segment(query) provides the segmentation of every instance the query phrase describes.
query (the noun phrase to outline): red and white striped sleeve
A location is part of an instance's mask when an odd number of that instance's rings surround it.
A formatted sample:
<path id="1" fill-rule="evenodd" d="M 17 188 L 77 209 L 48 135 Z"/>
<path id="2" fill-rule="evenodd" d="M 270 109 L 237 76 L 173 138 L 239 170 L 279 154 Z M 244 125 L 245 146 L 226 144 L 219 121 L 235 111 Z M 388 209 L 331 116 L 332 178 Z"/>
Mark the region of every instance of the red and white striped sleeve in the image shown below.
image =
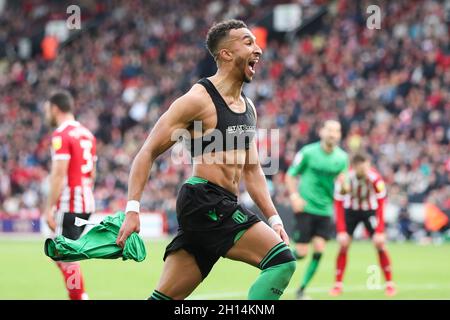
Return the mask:
<path id="1" fill-rule="evenodd" d="M 377 173 L 377 178 L 374 180 L 373 185 L 376 195 L 377 199 L 382 199 L 386 198 L 386 190 L 385 183 L 382 177 Z"/>

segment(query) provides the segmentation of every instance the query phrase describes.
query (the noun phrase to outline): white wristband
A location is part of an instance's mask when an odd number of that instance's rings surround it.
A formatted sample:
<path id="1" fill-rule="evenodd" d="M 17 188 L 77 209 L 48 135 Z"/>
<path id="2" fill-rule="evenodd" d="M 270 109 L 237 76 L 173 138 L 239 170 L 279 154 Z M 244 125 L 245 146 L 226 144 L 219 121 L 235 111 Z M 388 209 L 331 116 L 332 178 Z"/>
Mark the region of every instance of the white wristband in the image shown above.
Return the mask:
<path id="1" fill-rule="evenodd" d="M 273 215 L 268 219 L 268 221 L 269 225 L 273 228 L 275 225 L 280 224 L 282 227 L 283 225 L 283 223 L 279 215 L 277 214 Z"/>
<path id="2" fill-rule="evenodd" d="M 293 193 L 291 194 L 290 195 L 290 199 L 298 198 L 299 196 L 299 194 L 297 193 Z"/>
<path id="3" fill-rule="evenodd" d="M 139 201 L 133 200 L 129 200 L 127 203 L 125 211 L 125 213 L 131 212 L 130 211 L 139 213 L 140 211 L 140 205 Z"/>

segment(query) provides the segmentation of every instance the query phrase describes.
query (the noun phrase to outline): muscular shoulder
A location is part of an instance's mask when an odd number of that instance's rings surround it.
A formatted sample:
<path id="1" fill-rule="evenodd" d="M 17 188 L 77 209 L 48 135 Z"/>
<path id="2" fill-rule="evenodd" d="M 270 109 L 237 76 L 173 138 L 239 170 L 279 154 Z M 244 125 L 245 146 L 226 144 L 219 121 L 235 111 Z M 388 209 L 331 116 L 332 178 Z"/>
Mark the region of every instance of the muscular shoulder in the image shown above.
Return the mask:
<path id="1" fill-rule="evenodd" d="M 169 109 L 171 115 L 177 116 L 185 120 L 194 120 L 199 118 L 206 105 L 206 91 L 201 85 L 195 84 L 189 91 L 174 101 Z"/>
<path id="2" fill-rule="evenodd" d="M 316 148 L 315 144 L 317 143 L 311 143 L 306 145 L 305 145 L 297 152 L 293 162 L 294 164 L 298 164 L 303 161 L 303 160 L 308 158 L 311 157 L 310 155 L 315 153 Z"/>
<path id="3" fill-rule="evenodd" d="M 70 131 L 68 127 L 67 127 L 63 129 L 55 129 L 52 134 L 52 140 L 53 138 L 60 139 L 64 139 L 66 140 L 70 138 L 69 134 L 69 130 Z"/>
<path id="4" fill-rule="evenodd" d="M 300 151 L 304 154 L 309 154 L 317 152 L 320 152 L 320 147 L 321 149 L 320 142 L 314 142 L 303 146 Z"/>
<path id="5" fill-rule="evenodd" d="M 194 84 L 190 89 L 190 90 L 180 97 L 182 100 L 191 104 L 192 104 L 192 107 L 198 107 L 204 105 L 206 102 L 207 93 L 205 89 L 202 85 L 198 84 Z"/>

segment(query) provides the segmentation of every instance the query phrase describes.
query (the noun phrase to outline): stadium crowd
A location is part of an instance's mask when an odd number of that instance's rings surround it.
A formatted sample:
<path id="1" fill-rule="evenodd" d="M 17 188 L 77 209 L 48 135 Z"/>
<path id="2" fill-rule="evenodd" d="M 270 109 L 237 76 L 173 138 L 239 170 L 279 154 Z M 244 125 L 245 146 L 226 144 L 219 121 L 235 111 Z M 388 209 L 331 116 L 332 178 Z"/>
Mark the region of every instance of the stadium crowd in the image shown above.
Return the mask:
<path id="1" fill-rule="evenodd" d="M 343 125 L 343 147 L 351 153 L 361 148 L 369 151 L 376 166 L 387 182 L 389 201 L 401 205 L 411 202 L 431 201 L 450 214 L 450 10 L 448 1 L 379 1 L 382 14 L 381 29 L 369 30 L 366 25 L 368 1 L 338 0 L 323 19 L 321 27 L 290 42 L 269 41 L 253 82 L 246 85 L 244 90 L 257 106 L 259 128 L 280 128 L 279 155 L 280 171 L 270 177 L 274 200 L 279 204 L 288 203 L 288 196 L 283 183 L 285 172 L 300 146 L 317 139 L 317 128 L 326 118 L 338 117 Z M 5 215 L 16 215 L 24 208 L 41 207 L 46 191 L 46 179 L 50 162 L 49 129 L 44 123 L 43 104 L 50 91 L 61 87 L 69 90 L 75 95 L 77 119 L 95 133 L 98 141 L 98 159 L 95 192 L 98 211 L 123 209 L 126 198 L 127 180 L 131 161 L 157 119 L 173 101 L 195 83 L 208 59 L 204 44 L 205 33 L 212 22 L 226 18 L 241 18 L 250 25 L 262 18 L 268 7 L 281 1 L 194 1 L 168 0 L 163 2 L 141 1 L 108 1 L 106 6 L 89 8 L 91 18 L 101 15 L 100 23 L 61 49 L 56 59 L 47 62 L 39 55 L 23 59 L 17 57 L 16 40 L 32 31 L 26 29 L 34 8 L 0 16 L 0 47 L 7 48 L 0 51 L 0 119 L 0 210 Z M 142 206 L 148 210 L 165 210 L 173 221 L 176 195 L 181 182 L 190 175 L 190 165 L 176 165 L 171 159 L 170 151 L 157 161 L 142 200 Z M 261 146 L 268 142 L 262 135 L 258 141 Z M 314 1 L 299 1 L 307 5 Z"/>

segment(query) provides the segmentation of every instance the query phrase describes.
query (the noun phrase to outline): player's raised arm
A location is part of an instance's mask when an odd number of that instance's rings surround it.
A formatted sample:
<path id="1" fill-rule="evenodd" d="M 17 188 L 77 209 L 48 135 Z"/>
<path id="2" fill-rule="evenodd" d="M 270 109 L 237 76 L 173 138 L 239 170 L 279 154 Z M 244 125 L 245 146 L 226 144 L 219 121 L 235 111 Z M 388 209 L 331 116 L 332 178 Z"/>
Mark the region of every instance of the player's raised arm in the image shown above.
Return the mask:
<path id="1" fill-rule="evenodd" d="M 258 154 L 255 140 L 254 142 L 253 140 L 247 153 L 247 160 L 243 171 L 246 188 L 252 199 L 260 209 L 269 222 L 271 226 L 278 234 L 285 243 L 289 245 L 289 238 L 284 230 L 282 221 L 277 212 L 270 195 L 267 184 L 266 179 L 258 159 Z"/>
<path id="2" fill-rule="evenodd" d="M 149 176 L 153 163 L 157 157 L 171 147 L 177 141 L 173 141 L 172 135 L 176 129 L 186 129 L 202 111 L 202 106 L 199 102 L 198 96 L 192 88 L 191 91 L 176 100 L 160 118 L 155 125 L 141 148 L 134 159 L 131 168 L 128 183 L 128 201 L 126 210 L 127 216 L 119 232 L 117 240 L 117 244 L 123 247 L 128 236 L 134 232 L 139 232 L 139 220 L 138 216 L 139 210 L 139 204 L 144 188 Z"/>

